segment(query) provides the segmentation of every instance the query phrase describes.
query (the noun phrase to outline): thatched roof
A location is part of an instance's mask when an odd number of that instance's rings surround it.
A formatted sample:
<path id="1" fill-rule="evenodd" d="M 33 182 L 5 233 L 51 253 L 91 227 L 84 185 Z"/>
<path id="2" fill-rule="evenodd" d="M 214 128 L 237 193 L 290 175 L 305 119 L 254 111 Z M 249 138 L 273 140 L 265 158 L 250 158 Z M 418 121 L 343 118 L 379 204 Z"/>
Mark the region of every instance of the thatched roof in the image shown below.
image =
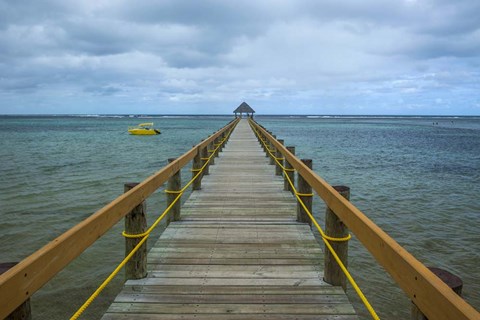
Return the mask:
<path id="1" fill-rule="evenodd" d="M 232 112 L 234 113 L 255 113 L 255 112 L 246 102 L 241 102 L 243 103 Z"/>

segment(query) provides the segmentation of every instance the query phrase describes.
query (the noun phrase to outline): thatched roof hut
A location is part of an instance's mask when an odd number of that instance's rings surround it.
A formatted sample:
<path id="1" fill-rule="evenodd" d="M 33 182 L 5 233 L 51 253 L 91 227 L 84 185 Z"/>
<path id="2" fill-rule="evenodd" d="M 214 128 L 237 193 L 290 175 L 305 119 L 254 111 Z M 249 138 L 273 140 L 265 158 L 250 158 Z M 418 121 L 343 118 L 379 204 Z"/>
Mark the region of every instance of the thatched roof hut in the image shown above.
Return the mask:
<path id="1" fill-rule="evenodd" d="M 246 102 L 242 102 L 233 112 L 235 113 L 235 117 L 237 117 L 237 114 L 240 114 L 240 117 L 242 117 L 242 114 L 245 113 L 247 114 L 247 118 L 249 116 L 253 117 L 253 113 L 255 113 L 255 112 Z"/>

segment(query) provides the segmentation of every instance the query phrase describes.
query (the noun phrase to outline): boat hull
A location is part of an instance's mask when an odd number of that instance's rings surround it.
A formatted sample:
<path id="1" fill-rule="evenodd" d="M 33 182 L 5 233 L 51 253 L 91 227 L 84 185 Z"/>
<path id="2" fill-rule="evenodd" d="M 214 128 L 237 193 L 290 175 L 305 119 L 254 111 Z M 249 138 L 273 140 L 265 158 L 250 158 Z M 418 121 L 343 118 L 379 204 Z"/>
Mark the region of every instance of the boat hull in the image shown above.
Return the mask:
<path id="1" fill-rule="evenodd" d="M 129 129 L 128 132 L 133 135 L 155 135 L 160 134 L 160 131 L 156 129 L 148 129 L 136 128 L 134 129 Z"/>

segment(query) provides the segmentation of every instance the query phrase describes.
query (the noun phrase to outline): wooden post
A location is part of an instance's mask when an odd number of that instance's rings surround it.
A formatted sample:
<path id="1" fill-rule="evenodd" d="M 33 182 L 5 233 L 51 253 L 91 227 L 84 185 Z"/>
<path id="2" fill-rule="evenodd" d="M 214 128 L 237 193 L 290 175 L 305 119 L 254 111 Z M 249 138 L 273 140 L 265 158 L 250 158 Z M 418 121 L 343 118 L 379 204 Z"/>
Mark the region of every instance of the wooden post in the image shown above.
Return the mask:
<path id="1" fill-rule="evenodd" d="M 460 277 L 457 276 L 443 269 L 438 268 L 434 267 L 429 267 L 430 270 L 446 284 L 456 293 L 460 296 L 462 295 L 463 282 Z M 429 320 L 412 301 L 411 315 L 411 319 L 416 320 Z"/>
<path id="2" fill-rule="evenodd" d="M 275 156 L 280 164 L 283 166 L 284 164 L 284 160 L 279 160 L 279 158 L 283 158 L 283 156 L 280 150 L 278 148 L 275 153 Z M 277 176 L 281 176 L 283 172 L 283 170 L 281 166 L 275 161 L 276 168 L 275 169 L 275 173 Z M 278 142 L 283 145 L 284 144 L 284 140 L 282 139 L 278 139 Z"/>
<path id="3" fill-rule="evenodd" d="M 125 279 L 130 280 L 141 279 L 147 277 L 147 242 L 145 242 L 125 265 Z M 146 201 L 144 201 L 136 207 L 125 216 L 125 232 L 128 234 L 141 234 L 147 230 L 146 211 Z M 129 238 L 125 237 L 125 255 L 126 257 L 143 238 Z M 126 183 L 124 186 L 124 192 L 127 192 L 139 184 L 137 183 Z"/>
<path id="4" fill-rule="evenodd" d="M 220 137 L 218 137 L 214 139 L 213 149 L 216 149 L 214 156 L 214 157 L 218 157 L 220 148 L 218 148 L 219 146 Z"/>
<path id="5" fill-rule="evenodd" d="M 265 150 L 267 159 L 269 156 L 270 158 L 269 150 L 267 150 L 271 148 L 271 144 L 269 140 L 268 140 L 266 136 L 265 137 Z M 271 131 L 267 131 L 270 135 L 272 134 Z"/>
<path id="6" fill-rule="evenodd" d="M 269 142 L 269 146 L 268 146 L 270 150 L 274 150 L 272 151 L 272 155 L 270 157 L 270 165 L 274 165 L 275 163 L 274 159 L 272 158 L 274 157 L 276 153 L 276 149 L 273 144 L 274 143 Z M 272 135 L 273 138 L 276 139 L 276 135 Z M 270 155 L 269 153 L 268 155 Z"/>
<path id="7" fill-rule="evenodd" d="M 214 153 L 213 150 L 215 149 L 214 144 L 215 142 L 213 141 L 208 144 L 208 154 L 209 156 L 213 154 Z M 209 165 L 209 166 L 214 165 L 215 165 L 215 155 L 213 155 L 210 160 Z"/>
<path id="8" fill-rule="evenodd" d="M 192 179 L 197 175 L 202 167 L 201 154 L 200 150 L 197 147 L 197 152 L 193 160 L 192 167 Z M 202 176 L 201 174 L 193 181 L 192 185 L 192 189 L 195 190 L 200 190 L 201 188 L 201 180 Z"/>
<path id="9" fill-rule="evenodd" d="M 266 141 L 266 139 L 265 135 L 264 135 L 261 133 L 259 133 L 259 141 L 263 150 L 267 153 L 266 147 L 265 146 L 264 141 Z"/>
<path id="10" fill-rule="evenodd" d="M 169 178 L 167 185 L 167 191 L 177 191 L 181 190 L 181 169 Z M 176 221 L 180 220 L 181 208 L 181 200 L 179 199 L 173 206 L 170 211 L 169 216 L 168 222 L 172 221 Z M 167 206 L 170 206 L 177 197 L 179 195 L 176 193 L 167 193 Z M 175 158 L 168 159 L 169 163 L 174 162 Z"/>
<path id="11" fill-rule="evenodd" d="M 307 209 L 312 213 L 312 188 L 302 176 L 298 173 L 297 182 L 297 191 L 300 195 L 300 198 L 304 204 Z M 311 226 L 312 222 L 302 205 L 297 200 L 297 221 L 300 222 L 307 223 Z M 312 169 L 312 159 L 300 159 L 308 168 Z"/>
<path id="12" fill-rule="evenodd" d="M 345 275 L 331 253 L 325 245 L 324 272 L 324 281 L 335 286 L 341 286 L 345 292 L 347 288 L 347 280 Z M 343 238 L 348 236 L 349 232 L 346 226 L 331 209 L 327 207 L 325 221 L 325 234 L 333 238 Z M 342 262 L 347 267 L 348 265 L 348 241 L 328 241 Z M 346 186 L 332 186 L 341 195 L 348 200 L 350 199 L 350 188 Z"/>
<path id="13" fill-rule="evenodd" d="M 295 177 L 292 165 L 285 159 L 285 162 L 286 174 L 284 178 L 284 190 L 287 191 L 291 191 L 293 194 L 293 189 L 290 185 L 286 176 L 288 176 L 294 185 L 295 185 Z M 295 147 L 293 146 L 287 146 L 287 150 L 291 152 L 294 156 L 295 154 Z"/>
<path id="14" fill-rule="evenodd" d="M 224 139 L 227 137 L 227 133 L 225 130 L 223 133 L 222 131 L 221 137 L 222 145 L 221 143 L 220 151 L 224 151 L 222 150 L 224 149 L 227 142 L 228 141 Z"/>
<path id="15" fill-rule="evenodd" d="M 201 150 L 201 154 L 202 166 L 208 161 L 207 159 L 209 156 L 208 149 L 208 145 Z M 205 175 L 209 175 L 209 165 L 211 164 L 207 164 L 203 172 L 202 177 Z"/>
<path id="16" fill-rule="evenodd" d="M 30 302 L 30 298 L 28 298 L 4 319 L 5 320 L 30 320 L 32 319 Z M 7 263 L 0 263 L 0 275 L 4 273 L 13 267 L 18 263 L 16 262 L 9 262 Z"/>

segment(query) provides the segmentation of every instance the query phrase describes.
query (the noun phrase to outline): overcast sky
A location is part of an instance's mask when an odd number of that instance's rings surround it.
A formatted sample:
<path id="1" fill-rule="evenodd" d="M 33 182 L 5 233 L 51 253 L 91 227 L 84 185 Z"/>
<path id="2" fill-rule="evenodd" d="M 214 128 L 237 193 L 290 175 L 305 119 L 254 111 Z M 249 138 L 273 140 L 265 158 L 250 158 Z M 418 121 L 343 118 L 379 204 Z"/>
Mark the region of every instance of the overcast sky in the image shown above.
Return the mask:
<path id="1" fill-rule="evenodd" d="M 480 0 L 388 0 L 236 1 L 80 0 L 0 0 L 0 114 L 110 114 L 228 114 L 244 100 L 260 114 L 351 114 L 480 115 Z"/>

